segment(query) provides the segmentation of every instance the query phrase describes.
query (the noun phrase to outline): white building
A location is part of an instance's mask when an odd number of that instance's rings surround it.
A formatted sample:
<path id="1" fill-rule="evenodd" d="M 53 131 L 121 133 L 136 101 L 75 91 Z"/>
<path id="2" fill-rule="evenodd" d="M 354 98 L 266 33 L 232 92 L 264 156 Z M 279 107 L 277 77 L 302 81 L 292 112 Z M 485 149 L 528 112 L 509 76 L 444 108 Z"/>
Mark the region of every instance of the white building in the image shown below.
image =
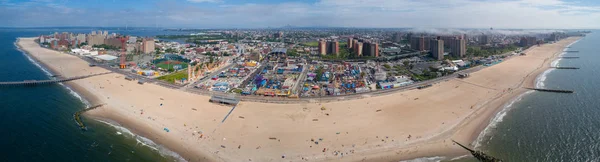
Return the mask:
<path id="1" fill-rule="evenodd" d="M 98 51 L 92 51 L 84 49 L 77 48 L 75 49 L 71 49 L 71 54 L 75 54 L 83 56 L 94 56 L 98 55 Z"/>

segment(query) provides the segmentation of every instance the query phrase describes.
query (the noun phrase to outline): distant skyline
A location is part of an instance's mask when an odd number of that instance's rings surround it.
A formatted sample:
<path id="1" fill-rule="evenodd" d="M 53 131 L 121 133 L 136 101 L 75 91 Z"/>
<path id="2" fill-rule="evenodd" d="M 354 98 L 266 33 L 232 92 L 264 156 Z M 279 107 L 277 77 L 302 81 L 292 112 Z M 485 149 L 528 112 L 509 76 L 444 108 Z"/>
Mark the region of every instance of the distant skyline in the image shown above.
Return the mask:
<path id="1" fill-rule="evenodd" d="M 289 25 L 297 27 L 330 27 L 385 28 L 478 28 L 533 29 L 600 29 L 600 5 L 600 1 L 594 0 L 457 0 L 442 1 L 438 0 L 0 0 L 0 27 L 9 27 L 90 26 L 101 27 L 127 26 L 134 27 L 189 28 L 255 28 L 278 27 Z"/>

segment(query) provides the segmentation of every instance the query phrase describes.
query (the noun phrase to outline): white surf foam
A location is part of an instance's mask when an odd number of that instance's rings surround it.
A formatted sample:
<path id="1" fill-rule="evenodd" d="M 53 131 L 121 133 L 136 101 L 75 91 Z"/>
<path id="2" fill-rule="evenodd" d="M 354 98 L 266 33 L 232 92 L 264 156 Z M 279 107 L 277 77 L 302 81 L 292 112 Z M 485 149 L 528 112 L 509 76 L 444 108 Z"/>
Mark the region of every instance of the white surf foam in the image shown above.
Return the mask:
<path id="1" fill-rule="evenodd" d="M 21 52 L 28 60 L 40 69 L 49 77 L 51 77 L 53 74 L 47 69 L 41 65 L 35 60 L 25 51 L 20 48 L 17 44 L 17 41 L 19 41 L 20 38 L 16 38 L 18 39 L 13 43 L 17 50 Z M 84 98 L 75 91 L 70 88 L 62 83 L 59 83 L 59 86 L 60 85 L 67 89 L 71 95 L 77 98 L 83 103 L 86 105 L 86 108 L 91 107 L 91 104 Z"/>
<path id="2" fill-rule="evenodd" d="M 495 117 L 490 120 L 490 122 L 482 132 L 481 131 L 475 142 L 475 148 L 477 148 L 481 146 L 481 142 L 487 137 L 492 130 L 496 128 L 498 123 L 502 122 L 507 113 L 512 109 L 512 105 L 517 102 L 521 100 L 526 95 L 530 94 L 535 91 L 528 91 L 524 93 L 511 100 L 510 102 L 506 103 L 501 111 L 497 113 Z M 536 88 L 544 88 L 544 83 L 546 79 L 548 74 L 554 70 L 555 69 L 548 69 L 536 78 L 536 82 L 535 84 Z M 578 42 L 579 40 L 576 41 L 566 46 L 563 50 L 564 52 L 559 55 L 561 56 L 567 53 L 568 48 L 566 47 L 569 47 Z M 551 66 L 555 66 L 559 65 L 561 59 L 558 59 L 551 62 Z M 494 137 L 490 137 L 490 139 L 492 138 Z"/>
<path id="3" fill-rule="evenodd" d="M 455 157 L 449 160 L 452 161 L 459 160 L 464 158 L 471 157 L 471 155 L 469 154 L 465 154 L 467 155 L 463 155 L 461 156 Z"/>
<path id="4" fill-rule="evenodd" d="M 513 104 L 521 100 L 524 96 L 529 94 L 533 92 L 534 91 L 528 91 L 522 94 L 521 94 L 513 99 L 509 102 L 505 104 L 500 112 L 497 113 L 494 118 L 491 119 L 489 124 L 485 128 L 482 132 L 481 131 L 475 142 L 475 148 L 477 148 L 481 146 L 481 142 L 495 129 L 496 129 L 498 123 L 502 122 L 504 120 L 503 119 L 512 108 Z"/>
<path id="5" fill-rule="evenodd" d="M 59 83 L 59 85 L 60 85 L 67 89 L 71 95 L 77 98 L 83 103 L 87 106 L 85 107 L 88 108 L 92 106 L 89 102 L 75 91 L 73 90 L 69 87 L 63 84 L 64 83 Z"/>
<path id="6" fill-rule="evenodd" d="M 444 157 L 436 156 L 434 157 L 426 157 L 418 158 L 409 160 L 399 161 L 402 162 L 439 162 L 447 158 Z"/>
<path id="7" fill-rule="evenodd" d="M 36 61 L 32 58 L 30 57 L 28 53 L 20 48 L 17 44 L 17 41 L 21 38 L 17 38 L 17 39 L 18 40 L 13 43 L 17 50 L 21 52 L 26 58 L 36 66 L 42 70 L 46 75 L 50 77 L 51 75 L 52 77 L 52 73 L 48 70 L 42 66 Z"/>
<path id="8" fill-rule="evenodd" d="M 117 134 L 120 135 L 126 134 L 124 135 L 135 139 L 137 143 L 143 146 L 145 146 L 158 152 L 163 156 L 173 157 L 174 158 L 178 161 L 182 162 L 186 162 L 186 160 L 178 154 L 158 144 L 147 138 L 137 135 L 133 133 L 129 130 L 117 124 L 115 124 L 108 122 L 100 120 L 97 120 L 100 122 L 108 125 L 116 129 L 117 129 Z"/>
<path id="9" fill-rule="evenodd" d="M 549 69 L 545 71 L 536 78 L 535 83 L 535 88 L 545 88 L 545 84 L 544 84 L 548 74 L 554 70 L 555 69 Z"/>

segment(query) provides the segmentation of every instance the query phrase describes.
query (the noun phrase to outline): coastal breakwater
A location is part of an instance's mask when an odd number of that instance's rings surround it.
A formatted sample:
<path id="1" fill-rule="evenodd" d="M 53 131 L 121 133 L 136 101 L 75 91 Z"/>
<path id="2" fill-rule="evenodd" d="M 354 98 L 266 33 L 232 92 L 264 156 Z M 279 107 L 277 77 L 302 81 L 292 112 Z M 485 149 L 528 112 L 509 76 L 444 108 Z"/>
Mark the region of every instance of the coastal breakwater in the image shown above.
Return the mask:
<path id="1" fill-rule="evenodd" d="M 560 67 L 556 66 L 558 67 L 552 67 L 550 68 L 559 69 L 574 69 L 572 70 L 577 69 L 581 69 L 577 67 Z"/>
<path id="2" fill-rule="evenodd" d="M 567 59 L 577 59 L 581 57 L 571 56 L 563 56 L 558 58 Z"/>
<path id="3" fill-rule="evenodd" d="M 82 114 L 88 111 L 104 106 L 106 104 L 101 104 L 97 105 L 90 107 L 86 109 L 82 109 L 82 110 L 76 112 L 73 116 L 75 120 L 81 129 L 86 130 L 86 127 L 81 119 L 81 114 Z"/>
<path id="4" fill-rule="evenodd" d="M 547 92 L 562 93 L 574 93 L 574 91 L 570 90 L 565 90 L 551 89 L 535 88 L 523 87 L 526 89 L 528 89 L 538 91 Z"/>

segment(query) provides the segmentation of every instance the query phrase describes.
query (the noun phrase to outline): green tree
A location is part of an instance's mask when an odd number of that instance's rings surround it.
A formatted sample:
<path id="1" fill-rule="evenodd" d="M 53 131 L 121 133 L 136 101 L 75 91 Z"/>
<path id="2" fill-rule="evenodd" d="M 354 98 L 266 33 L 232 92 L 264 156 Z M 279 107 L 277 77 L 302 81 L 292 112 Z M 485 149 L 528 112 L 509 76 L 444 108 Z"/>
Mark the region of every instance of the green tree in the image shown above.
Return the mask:
<path id="1" fill-rule="evenodd" d="M 318 81 L 321 81 L 323 73 L 324 73 L 324 71 L 323 67 L 319 67 L 316 72 L 316 78 L 314 78 Z"/>
<path id="2" fill-rule="evenodd" d="M 403 64 L 405 67 L 409 67 L 410 62 L 408 61 L 404 61 Z"/>

